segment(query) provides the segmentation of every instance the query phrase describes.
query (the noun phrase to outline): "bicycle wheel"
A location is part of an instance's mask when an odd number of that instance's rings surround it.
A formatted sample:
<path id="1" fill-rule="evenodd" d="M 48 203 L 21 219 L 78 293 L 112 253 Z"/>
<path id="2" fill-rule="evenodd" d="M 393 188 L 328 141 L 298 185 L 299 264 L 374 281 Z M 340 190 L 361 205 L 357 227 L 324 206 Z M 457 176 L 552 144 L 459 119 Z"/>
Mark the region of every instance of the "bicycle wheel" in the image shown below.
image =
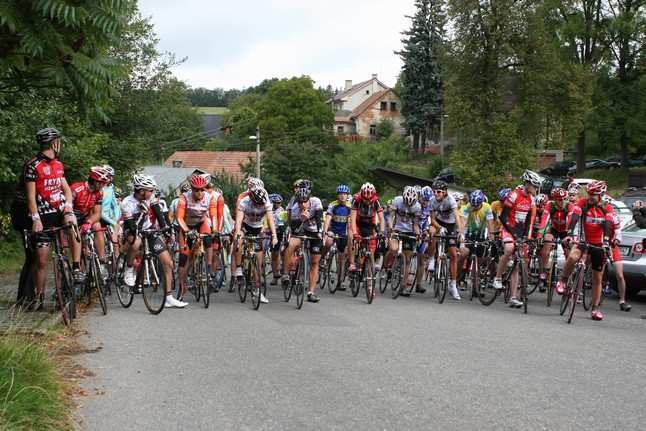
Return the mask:
<path id="1" fill-rule="evenodd" d="M 63 323 L 67 326 L 71 325 L 72 321 L 76 316 L 76 299 L 73 290 L 73 283 L 71 269 L 67 260 L 61 257 L 57 259 L 57 265 L 55 265 L 55 293 L 57 304 L 61 313 Z"/>
<path id="2" fill-rule="evenodd" d="M 80 262 L 83 264 L 84 268 L 82 268 L 86 275 L 85 280 L 83 284 L 81 297 L 83 297 L 85 305 L 88 307 L 91 305 L 92 299 L 92 287 L 95 282 L 95 278 L 94 263 L 93 259 L 84 259 Z"/>
<path id="3" fill-rule="evenodd" d="M 444 302 L 448 288 L 449 279 L 448 274 L 448 265 L 446 257 L 442 257 L 440 263 L 438 282 L 439 288 L 437 300 L 441 304 Z"/>
<path id="4" fill-rule="evenodd" d="M 350 285 L 351 293 L 353 297 L 357 297 L 361 288 L 362 281 L 361 277 L 361 273 L 362 272 L 358 271 L 353 274 L 351 279 L 350 281 Z"/>
<path id="5" fill-rule="evenodd" d="M 327 287 L 328 277 L 328 267 L 329 263 L 328 259 L 330 252 L 325 257 L 325 259 L 321 259 L 319 263 L 319 271 L 318 278 L 317 282 L 319 289 L 323 290 Z"/>
<path id="6" fill-rule="evenodd" d="M 115 277 L 115 288 L 117 295 L 119 301 L 124 308 L 128 308 L 132 304 L 134 296 L 133 292 L 131 288 L 125 284 L 124 279 L 124 275 L 126 267 L 126 255 L 122 253 L 119 257 L 117 261 L 117 271 Z"/>
<path id="7" fill-rule="evenodd" d="M 213 277 L 209 272 L 207 268 L 205 256 L 202 256 L 201 263 L 200 273 L 202 274 L 201 283 L 201 297 L 204 308 L 208 308 L 210 303 L 210 295 L 212 291 Z"/>
<path id="8" fill-rule="evenodd" d="M 246 301 L 247 293 L 247 282 L 245 278 L 245 273 L 246 275 L 247 271 L 243 271 L 243 275 L 238 277 L 234 277 L 236 278 L 236 282 L 239 299 L 242 304 Z M 243 266 L 246 266 L 246 262 L 243 262 Z M 246 260 L 246 258 L 242 259 Z"/>
<path id="9" fill-rule="evenodd" d="M 105 295 L 105 282 L 101 275 L 99 267 L 99 263 L 98 260 L 92 262 L 92 276 L 94 284 L 96 289 L 103 315 L 107 315 L 107 307 Z M 90 284 L 89 294 L 91 297 L 92 293 L 91 286 Z"/>
<path id="10" fill-rule="evenodd" d="M 480 271 L 478 263 L 478 259 L 476 255 L 472 258 L 473 260 L 473 264 L 469 266 L 471 274 L 471 291 L 470 300 L 471 300 L 478 295 L 478 287 L 480 283 Z"/>
<path id="11" fill-rule="evenodd" d="M 294 292 L 296 299 L 296 307 L 300 310 L 303 304 L 304 298 L 304 266 L 302 261 L 299 261 L 297 265 L 296 275 L 294 281 Z"/>
<path id="12" fill-rule="evenodd" d="M 336 292 L 338 285 L 340 281 L 340 255 L 336 252 L 328 253 L 328 256 L 326 256 L 325 281 L 327 284 L 328 290 L 330 294 L 334 294 Z"/>
<path id="13" fill-rule="evenodd" d="M 493 280 L 495 276 L 496 266 L 491 261 L 488 266 L 484 265 L 479 268 L 479 282 L 477 286 L 476 285 L 478 298 L 482 305 L 489 306 L 494 302 L 499 292 L 493 287 Z"/>
<path id="14" fill-rule="evenodd" d="M 374 298 L 375 294 L 375 280 L 373 276 L 374 271 L 373 263 L 369 256 L 365 259 L 362 271 L 362 278 L 368 304 L 371 304 Z"/>
<path id="15" fill-rule="evenodd" d="M 528 286 L 528 269 L 525 262 L 522 258 L 519 262 L 519 274 L 520 292 L 521 300 L 523 303 L 524 314 L 527 314 L 528 300 L 529 293 Z"/>
<path id="16" fill-rule="evenodd" d="M 391 284 L 392 294 L 392 299 L 397 299 L 401 293 L 402 289 L 403 255 L 398 255 L 395 259 L 392 268 Z"/>
<path id="17" fill-rule="evenodd" d="M 553 299 L 553 295 L 555 287 L 556 279 L 556 261 L 554 260 L 551 265 L 547 279 L 547 290 L 546 303 L 548 307 L 550 307 Z"/>
<path id="18" fill-rule="evenodd" d="M 570 300 L 569 299 L 568 311 L 567 316 L 568 314 L 567 322 L 568 324 L 572 322 L 575 310 L 577 304 L 578 298 L 582 291 L 584 283 L 585 274 L 582 274 L 582 271 L 578 271 L 576 276 L 574 285 Z"/>
<path id="19" fill-rule="evenodd" d="M 245 273 L 245 277 L 247 280 L 247 287 L 251 293 L 251 305 L 254 310 L 258 310 L 260 306 L 261 300 L 260 302 L 261 287 L 263 283 L 263 277 L 260 273 L 263 269 L 263 262 L 257 263 L 257 256 L 254 256 L 254 262 L 247 267 Z"/>
<path id="20" fill-rule="evenodd" d="M 527 296 L 531 295 L 538 287 L 540 283 L 540 264 L 539 259 L 537 255 L 533 254 L 529 262 L 529 266 L 526 266 L 527 280 Z"/>
<path id="21" fill-rule="evenodd" d="M 584 275 L 583 286 L 581 291 L 583 307 L 585 311 L 589 311 L 591 307 L 592 303 L 592 271 L 591 267 L 587 267 Z"/>
<path id="22" fill-rule="evenodd" d="M 211 276 L 211 288 L 209 293 L 218 292 L 221 288 L 224 282 L 225 276 L 225 266 L 222 257 L 221 251 L 217 251 L 214 255 L 215 268 L 220 268 L 214 270 Z"/>
<path id="23" fill-rule="evenodd" d="M 163 309 L 165 304 L 166 290 L 166 286 L 163 265 L 157 256 L 151 255 L 144 259 L 141 264 L 137 278 L 137 284 L 141 284 L 144 302 L 146 307 L 151 314 L 156 315 L 160 313 Z"/>
<path id="24" fill-rule="evenodd" d="M 578 272 L 578 269 L 575 269 L 575 273 L 571 274 L 566 284 L 565 290 L 561 296 L 561 302 L 559 310 L 560 315 L 563 316 L 568 307 L 571 295 L 571 291 L 573 288 L 573 282 L 575 274 Z"/>
<path id="25" fill-rule="evenodd" d="M 285 283 L 281 283 L 283 294 L 284 301 L 287 302 L 290 300 L 293 289 L 293 283 L 292 276 L 290 276 L 290 279 Z"/>

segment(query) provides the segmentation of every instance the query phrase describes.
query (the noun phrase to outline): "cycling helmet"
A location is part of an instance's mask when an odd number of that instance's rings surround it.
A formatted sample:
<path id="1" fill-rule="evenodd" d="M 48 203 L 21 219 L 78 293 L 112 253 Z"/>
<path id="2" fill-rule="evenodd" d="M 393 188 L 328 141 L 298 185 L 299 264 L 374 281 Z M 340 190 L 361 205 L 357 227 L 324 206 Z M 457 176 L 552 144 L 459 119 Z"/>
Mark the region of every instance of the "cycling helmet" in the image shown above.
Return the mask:
<path id="1" fill-rule="evenodd" d="M 441 180 L 435 180 L 431 186 L 433 190 L 447 190 L 448 185 L 447 184 L 445 181 Z"/>
<path id="2" fill-rule="evenodd" d="M 547 195 L 540 193 L 542 194 L 538 194 L 535 198 L 535 205 L 540 206 L 545 205 L 543 204 L 547 203 L 548 199 Z"/>
<path id="3" fill-rule="evenodd" d="M 191 186 L 189 182 L 186 182 L 181 185 L 180 190 L 183 193 L 188 192 L 191 188 Z"/>
<path id="4" fill-rule="evenodd" d="M 157 188 L 157 185 L 153 178 L 149 175 L 139 174 L 134 174 L 132 180 L 132 185 L 135 190 L 142 189 L 142 188 L 149 189 L 153 190 Z"/>
<path id="5" fill-rule="evenodd" d="M 298 179 L 293 183 L 293 187 L 296 188 L 312 188 L 312 181 L 307 179 L 304 179 L 300 178 L 302 179 Z"/>
<path id="6" fill-rule="evenodd" d="M 421 190 L 420 194 L 420 198 L 427 201 L 432 199 L 433 197 L 433 189 L 429 186 L 424 186 Z"/>
<path id="7" fill-rule="evenodd" d="M 360 189 L 360 194 L 362 198 L 368 200 L 372 200 L 376 198 L 376 190 L 373 184 L 367 182 L 362 185 Z"/>
<path id="8" fill-rule="evenodd" d="M 409 207 L 414 206 L 418 199 L 417 193 L 414 187 L 410 186 L 406 186 L 404 189 L 402 196 L 404 204 Z"/>
<path id="9" fill-rule="evenodd" d="M 644 205 L 643 201 L 639 200 L 635 200 L 632 205 L 632 209 L 638 209 L 643 207 Z"/>
<path id="10" fill-rule="evenodd" d="M 114 194 L 116 198 L 122 198 L 124 195 L 123 190 L 120 188 L 115 186 L 114 189 Z"/>
<path id="11" fill-rule="evenodd" d="M 341 184 L 337 186 L 336 193 L 339 194 L 343 193 L 348 194 L 350 193 L 350 188 L 348 185 L 344 184 Z"/>
<path id="12" fill-rule="evenodd" d="M 503 188 L 499 190 L 498 194 L 500 201 L 504 201 L 509 194 L 511 193 L 511 189 L 509 188 Z"/>
<path id="13" fill-rule="evenodd" d="M 541 186 L 543 180 L 541 176 L 535 172 L 530 170 L 526 169 L 523 174 L 522 177 L 523 182 L 529 182 L 532 186 L 537 187 L 537 188 Z"/>
<path id="14" fill-rule="evenodd" d="M 487 200 L 486 195 L 480 190 L 474 190 L 470 195 L 469 199 L 470 203 L 473 207 L 477 207 L 481 205 L 481 204 Z"/>
<path id="15" fill-rule="evenodd" d="M 255 203 L 260 205 L 265 204 L 269 201 L 269 197 L 267 191 L 263 188 L 256 188 L 249 191 L 249 196 L 251 200 Z"/>
<path id="16" fill-rule="evenodd" d="M 579 191 L 581 187 L 582 186 L 578 183 L 571 183 L 568 188 L 568 193 L 574 193 L 578 194 Z"/>
<path id="17" fill-rule="evenodd" d="M 114 168 L 107 164 L 104 164 L 102 167 L 107 171 L 111 178 L 115 176 L 115 172 Z"/>
<path id="18" fill-rule="evenodd" d="M 606 193 L 607 191 L 607 185 L 605 181 L 599 180 L 594 180 L 587 185 L 586 189 L 589 194 L 596 195 L 601 195 Z"/>
<path id="19" fill-rule="evenodd" d="M 305 187 L 301 187 L 297 189 L 295 193 L 295 197 L 298 202 L 304 202 L 308 200 L 310 198 L 311 194 L 311 189 Z"/>
<path id="20" fill-rule="evenodd" d="M 108 183 L 111 177 L 108 171 L 102 166 L 95 166 L 90 168 L 89 174 L 89 178 L 97 182 L 104 183 Z"/>
<path id="21" fill-rule="evenodd" d="M 269 195 L 269 198 L 270 202 L 275 203 L 279 203 L 283 202 L 283 199 L 281 195 L 276 193 L 273 193 Z"/>
<path id="22" fill-rule="evenodd" d="M 195 189 L 203 189 L 207 186 L 207 182 L 204 176 L 200 175 L 192 175 L 190 178 L 190 186 Z"/>
<path id="23" fill-rule="evenodd" d="M 457 203 L 463 200 L 465 196 L 461 193 L 459 192 L 455 192 L 451 195 Z"/>
<path id="24" fill-rule="evenodd" d="M 54 140 L 61 137 L 60 133 L 57 129 L 53 128 L 45 128 L 40 130 L 36 134 L 36 139 L 37 143 L 41 145 L 49 143 Z"/>
<path id="25" fill-rule="evenodd" d="M 249 191 L 260 188 L 264 188 L 264 183 L 261 179 L 253 177 L 249 177 L 248 181 L 247 182 L 247 187 Z"/>
<path id="26" fill-rule="evenodd" d="M 422 187 L 419 185 L 414 185 L 413 188 L 414 192 L 417 194 L 418 198 L 419 198 L 421 191 Z"/>
<path id="27" fill-rule="evenodd" d="M 561 200 L 566 199 L 568 195 L 567 191 L 562 188 L 558 187 L 554 188 L 551 192 L 551 198 L 554 200 Z"/>

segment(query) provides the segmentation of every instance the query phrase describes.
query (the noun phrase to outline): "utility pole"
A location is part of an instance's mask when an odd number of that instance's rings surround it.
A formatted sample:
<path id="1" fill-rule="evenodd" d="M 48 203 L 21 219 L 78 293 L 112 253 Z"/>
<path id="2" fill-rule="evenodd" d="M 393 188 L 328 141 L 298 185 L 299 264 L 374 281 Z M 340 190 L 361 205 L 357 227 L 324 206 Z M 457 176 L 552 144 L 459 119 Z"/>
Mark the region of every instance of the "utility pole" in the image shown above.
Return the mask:
<path id="1" fill-rule="evenodd" d="M 256 177 L 260 179 L 260 127 L 258 126 L 256 130 Z"/>

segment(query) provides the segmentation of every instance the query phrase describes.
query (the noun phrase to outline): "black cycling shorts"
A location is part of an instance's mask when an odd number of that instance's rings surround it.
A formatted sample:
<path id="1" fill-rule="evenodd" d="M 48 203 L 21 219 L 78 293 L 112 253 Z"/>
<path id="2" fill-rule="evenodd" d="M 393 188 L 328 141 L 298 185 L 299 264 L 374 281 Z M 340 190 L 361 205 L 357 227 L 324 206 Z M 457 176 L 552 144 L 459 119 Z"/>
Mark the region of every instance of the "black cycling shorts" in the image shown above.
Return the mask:
<path id="1" fill-rule="evenodd" d="M 399 237 L 399 241 L 402 241 L 402 250 L 405 251 L 413 251 L 415 248 L 416 243 L 416 239 L 414 238 L 408 238 L 411 236 L 415 237 L 414 236 L 416 235 L 412 232 L 404 232 L 395 230 L 394 233 L 396 234 L 400 234 L 403 236 Z"/>
<path id="2" fill-rule="evenodd" d="M 44 230 L 59 227 L 63 225 L 63 214 L 59 212 L 51 212 L 53 213 L 41 214 L 40 217 L 41 223 Z M 35 235 L 34 239 L 34 243 L 36 247 L 49 247 L 54 240 L 54 236 L 60 233 L 40 233 Z"/>
<path id="3" fill-rule="evenodd" d="M 467 247 L 471 253 L 475 253 L 476 257 L 483 257 L 485 250 L 485 244 L 478 244 L 477 246 L 474 244 L 468 244 Z M 484 242 L 484 233 L 475 232 L 473 233 L 468 233 L 465 237 L 466 242 Z"/>
<path id="4" fill-rule="evenodd" d="M 262 231 L 262 227 L 255 228 L 250 226 L 243 222 L 241 229 L 245 236 L 260 236 Z M 261 240 L 254 240 L 254 252 L 258 253 L 259 252 L 263 251 L 263 246 Z"/>
<path id="5" fill-rule="evenodd" d="M 446 229 L 446 235 L 450 236 L 454 235 L 457 236 L 458 232 L 456 228 L 456 223 L 445 223 L 437 219 L 437 223 L 442 227 Z M 447 249 L 451 247 L 458 247 L 458 242 L 457 238 L 445 238 L 445 246 Z"/>
<path id="6" fill-rule="evenodd" d="M 319 237 L 318 233 L 309 231 L 302 231 L 302 235 L 309 238 L 309 250 L 311 255 L 320 255 L 322 252 L 322 241 Z"/>
<path id="7" fill-rule="evenodd" d="M 602 271 L 605 264 L 605 252 L 601 246 L 602 245 L 596 245 L 593 247 L 589 247 L 585 244 L 580 244 L 576 246 L 581 250 L 582 254 L 587 252 L 590 258 L 590 265 L 593 270 L 598 272 Z"/>
<path id="8" fill-rule="evenodd" d="M 274 252 L 279 252 L 280 250 L 286 228 L 283 226 L 278 227 L 277 225 L 276 230 L 277 238 L 278 240 L 275 246 L 271 246 L 271 251 Z"/>

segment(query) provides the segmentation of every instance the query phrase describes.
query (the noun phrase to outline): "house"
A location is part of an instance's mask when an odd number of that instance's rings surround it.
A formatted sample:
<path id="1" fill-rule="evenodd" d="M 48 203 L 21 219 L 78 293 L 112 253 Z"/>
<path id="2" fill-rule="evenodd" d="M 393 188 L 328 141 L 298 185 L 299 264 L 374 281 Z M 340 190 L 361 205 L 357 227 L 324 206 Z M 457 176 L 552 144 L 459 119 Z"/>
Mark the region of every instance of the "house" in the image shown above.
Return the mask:
<path id="1" fill-rule="evenodd" d="M 344 90 L 330 98 L 327 103 L 331 105 L 335 112 L 335 120 L 334 131 L 336 135 L 345 137 L 376 138 L 378 125 L 381 120 L 388 119 L 392 120 L 396 132 L 403 135 L 406 131 L 403 125 L 404 119 L 401 113 L 401 100 L 395 91 L 387 86 L 378 79 L 377 75 L 373 74 L 372 79 L 353 85 L 351 80 L 346 80 Z"/>
<path id="2" fill-rule="evenodd" d="M 244 165 L 251 163 L 255 163 L 256 156 L 256 152 L 228 151 L 177 151 L 164 162 L 164 166 L 179 168 L 193 168 L 200 169 L 211 174 L 216 178 L 223 174 L 232 178 L 237 181 L 243 181 L 245 174 L 242 169 Z"/>
<path id="3" fill-rule="evenodd" d="M 157 165 L 144 166 L 141 173 L 143 174 L 152 176 L 155 180 L 161 192 L 166 196 L 177 196 L 181 187 L 192 174 L 202 174 L 207 172 L 200 169 L 192 168 L 173 167 Z"/>

